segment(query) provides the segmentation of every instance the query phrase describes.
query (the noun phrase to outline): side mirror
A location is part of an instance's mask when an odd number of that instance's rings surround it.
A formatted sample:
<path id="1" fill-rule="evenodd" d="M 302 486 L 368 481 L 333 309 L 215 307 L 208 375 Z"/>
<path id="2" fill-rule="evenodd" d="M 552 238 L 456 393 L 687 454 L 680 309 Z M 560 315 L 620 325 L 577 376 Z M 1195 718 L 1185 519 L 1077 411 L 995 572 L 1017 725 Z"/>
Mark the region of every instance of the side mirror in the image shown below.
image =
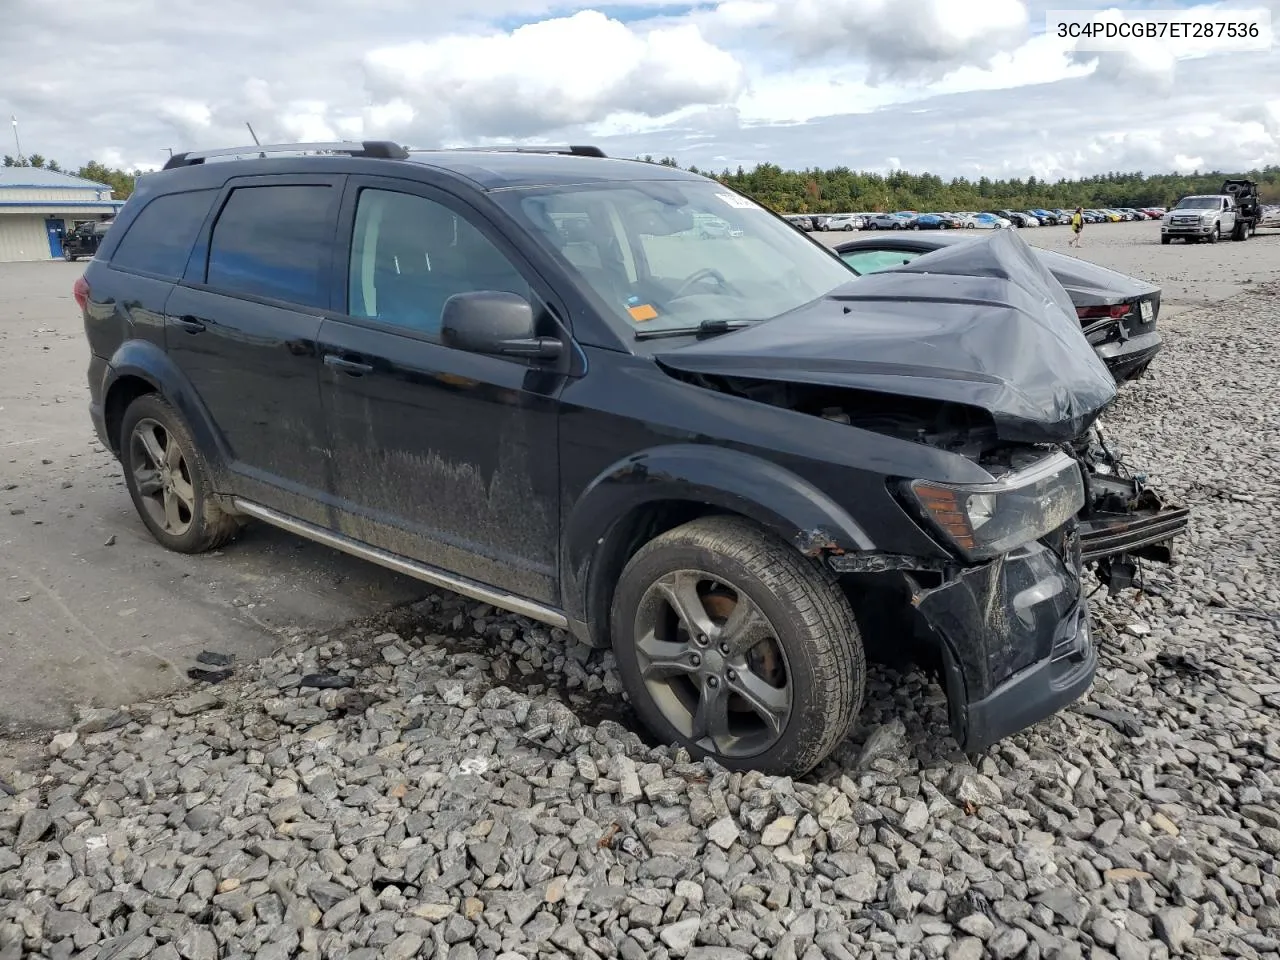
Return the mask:
<path id="1" fill-rule="evenodd" d="M 537 337 L 533 309 L 526 299 L 516 294 L 499 291 L 477 291 L 452 295 L 445 303 L 442 313 L 441 341 L 445 346 L 480 354 L 547 360 L 559 359 L 563 350 L 563 343 L 557 337 Z"/>

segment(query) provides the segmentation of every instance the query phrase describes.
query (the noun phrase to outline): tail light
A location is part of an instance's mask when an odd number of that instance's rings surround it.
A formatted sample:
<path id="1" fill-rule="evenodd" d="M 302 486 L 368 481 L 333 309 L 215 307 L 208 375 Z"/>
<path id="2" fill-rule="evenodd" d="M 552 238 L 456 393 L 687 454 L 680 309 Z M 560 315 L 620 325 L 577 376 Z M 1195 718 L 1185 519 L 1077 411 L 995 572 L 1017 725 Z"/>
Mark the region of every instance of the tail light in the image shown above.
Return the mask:
<path id="1" fill-rule="evenodd" d="M 87 306 L 90 294 L 90 288 L 89 284 L 83 275 L 78 278 L 73 286 L 73 296 L 82 313 L 87 310 Z"/>
<path id="2" fill-rule="evenodd" d="M 1131 306 L 1127 304 L 1118 304 L 1120 305 L 1077 307 L 1078 318 L 1082 320 L 1111 319 L 1121 319 L 1127 316 L 1131 311 Z"/>

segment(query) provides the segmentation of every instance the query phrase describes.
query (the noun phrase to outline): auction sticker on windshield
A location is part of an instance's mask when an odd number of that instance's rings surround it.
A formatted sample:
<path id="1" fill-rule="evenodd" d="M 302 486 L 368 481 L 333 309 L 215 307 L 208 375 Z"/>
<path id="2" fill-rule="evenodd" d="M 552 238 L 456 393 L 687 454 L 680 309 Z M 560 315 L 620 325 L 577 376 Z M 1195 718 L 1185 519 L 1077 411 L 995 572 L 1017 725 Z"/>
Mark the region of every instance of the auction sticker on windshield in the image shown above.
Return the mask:
<path id="1" fill-rule="evenodd" d="M 749 199 L 735 194 L 723 193 L 717 193 L 716 196 L 728 205 L 737 209 L 758 209 L 758 205 Z"/>

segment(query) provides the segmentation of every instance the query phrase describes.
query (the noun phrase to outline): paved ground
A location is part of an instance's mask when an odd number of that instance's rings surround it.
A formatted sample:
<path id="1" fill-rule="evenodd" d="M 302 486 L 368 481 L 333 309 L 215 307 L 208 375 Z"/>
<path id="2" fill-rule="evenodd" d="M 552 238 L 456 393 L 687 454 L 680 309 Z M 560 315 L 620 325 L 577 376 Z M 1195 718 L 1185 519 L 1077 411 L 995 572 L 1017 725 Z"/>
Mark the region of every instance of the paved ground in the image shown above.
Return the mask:
<path id="1" fill-rule="evenodd" d="M 66 725 L 76 704 L 115 705 L 153 696 L 190 682 L 185 675 L 195 655 L 206 649 L 252 658 L 267 654 L 293 630 L 321 630 L 424 594 L 420 584 L 258 525 L 224 554 L 188 557 L 161 550 L 138 520 L 114 459 L 97 443 L 87 414 L 87 349 L 70 289 L 85 265 L 60 262 L 0 264 L 0 732 Z"/>
<path id="2" fill-rule="evenodd" d="M 159 549 L 137 519 L 114 461 L 95 441 L 87 413 L 86 348 L 70 288 L 84 265 L 54 263 L 0 264 L 0 732 L 66 726 L 77 703 L 110 706 L 134 702 L 187 684 L 186 671 L 199 651 L 208 649 L 249 658 L 267 654 L 293 631 L 329 628 L 427 593 L 416 583 L 258 525 L 225 552 L 191 559 Z M 1280 280 L 1280 231 L 1239 244 L 1160 246 L 1155 223 L 1098 225 L 1087 230 L 1083 257 L 1160 283 L 1166 290 L 1164 319 L 1177 327 L 1176 313 L 1232 296 L 1254 282 Z M 1066 250 L 1067 228 L 1040 228 L 1020 233 L 1029 243 Z M 819 235 L 835 243 L 848 235 Z"/>

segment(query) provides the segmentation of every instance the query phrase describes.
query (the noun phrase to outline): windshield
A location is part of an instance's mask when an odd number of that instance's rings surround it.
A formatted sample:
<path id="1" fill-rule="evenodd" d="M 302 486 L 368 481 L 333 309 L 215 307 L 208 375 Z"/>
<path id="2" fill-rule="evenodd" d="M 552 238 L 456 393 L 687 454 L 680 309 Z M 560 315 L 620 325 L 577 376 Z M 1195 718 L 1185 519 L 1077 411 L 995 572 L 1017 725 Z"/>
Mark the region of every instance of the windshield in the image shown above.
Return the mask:
<path id="1" fill-rule="evenodd" d="M 709 181 L 637 181 L 514 190 L 494 196 L 591 289 L 605 309 L 639 335 L 668 330 L 695 330 L 703 323 L 759 321 L 787 313 L 852 281 L 850 271 L 836 258 L 757 204 Z"/>
<path id="2" fill-rule="evenodd" d="M 1194 197 L 1181 200 L 1176 209 L 1218 209 L 1221 205 L 1221 199 L 1214 197 Z"/>

